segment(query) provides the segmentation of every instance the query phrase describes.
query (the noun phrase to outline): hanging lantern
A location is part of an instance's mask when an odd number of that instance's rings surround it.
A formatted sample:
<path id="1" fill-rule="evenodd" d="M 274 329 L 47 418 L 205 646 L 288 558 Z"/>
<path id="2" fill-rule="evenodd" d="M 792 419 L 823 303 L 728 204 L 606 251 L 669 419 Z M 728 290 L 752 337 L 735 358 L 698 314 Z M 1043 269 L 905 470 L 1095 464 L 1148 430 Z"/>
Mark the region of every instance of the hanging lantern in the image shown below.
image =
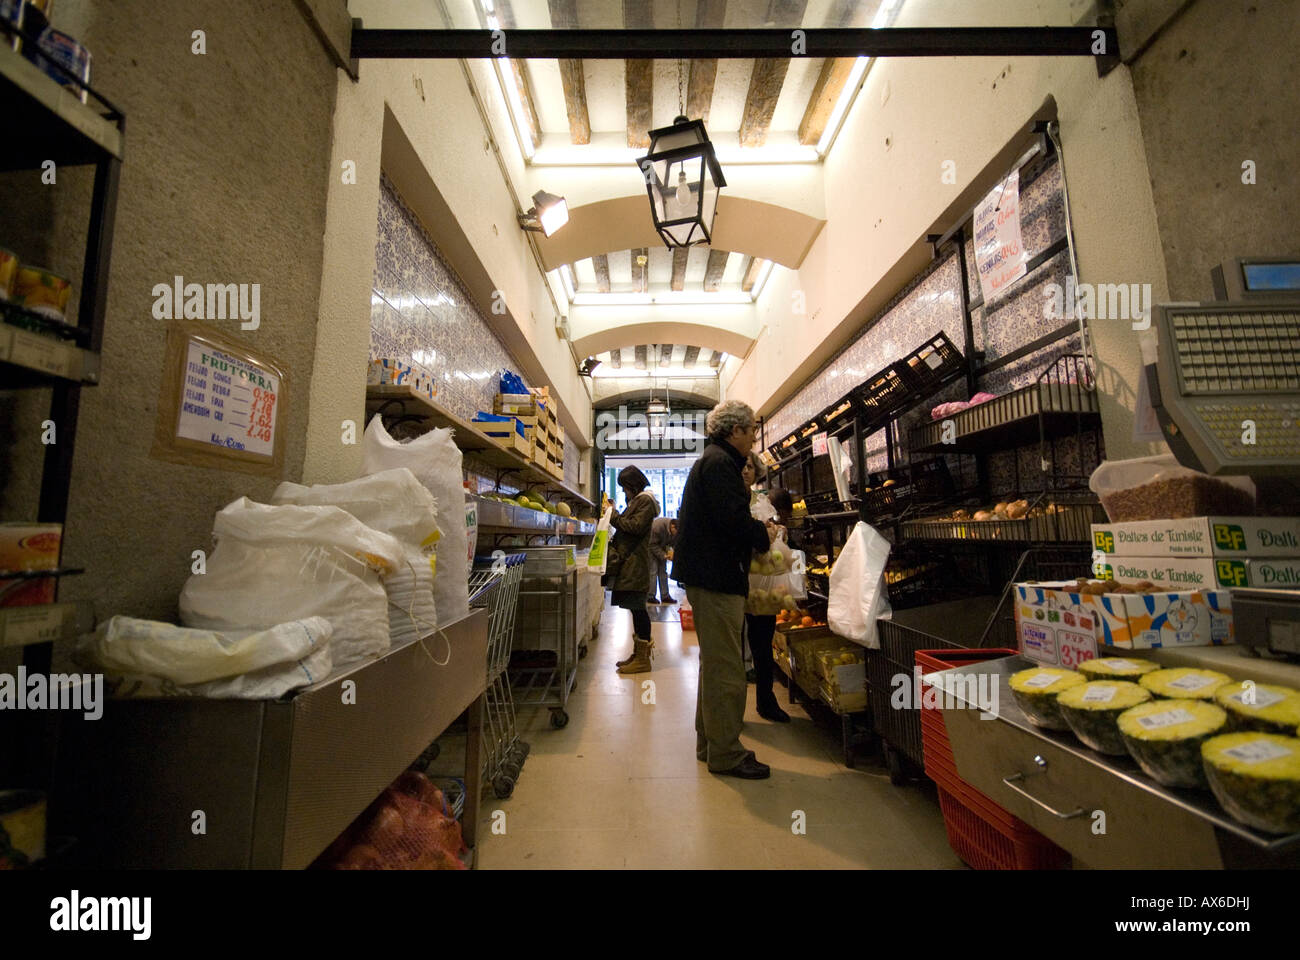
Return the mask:
<path id="1" fill-rule="evenodd" d="M 652 440 L 661 441 L 665 435 L 668 416 L 670 412 L 668 405 L 663 401 L 656 400 L 652 397 L 647 406 L 647 416 L 650 436 Z"/>
<path id="2" fill-rule="evenodd" d="M 669 248 L 711 243 L 719 189 L 726 184 L 702 120 L 690 120 L 680 114 L 672 126 L 650 131 L 650 153 L 637 162 L 645 180 L 656 230 Z"/>

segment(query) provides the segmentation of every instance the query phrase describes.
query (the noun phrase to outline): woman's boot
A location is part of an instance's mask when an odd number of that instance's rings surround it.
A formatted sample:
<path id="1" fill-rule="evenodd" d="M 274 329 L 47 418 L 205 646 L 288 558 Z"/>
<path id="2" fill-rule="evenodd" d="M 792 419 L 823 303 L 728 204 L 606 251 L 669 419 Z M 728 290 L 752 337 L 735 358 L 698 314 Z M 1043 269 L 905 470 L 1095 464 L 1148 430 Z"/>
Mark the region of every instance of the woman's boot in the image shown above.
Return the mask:
<path id="1" fill-rule="evenodd" d="M 651 656 L 652 641 L 634 638 L 634 649 L 632 658 L 618 668 L 618 673 L 623 674 L 633 674 L 647 672 L 652 669 Z"/>
<path id="2" fill-rule="evenodd" d="M 616 667 L 620 668 L 636 659 L 637 653 L 636 643 L 641 641 L 634 637 L 634 646 L 633 651 L 628 657 L 616 662 Z M 652 640 L 647 641 L 652 652 L 654 646 L 654 641 Z"/>

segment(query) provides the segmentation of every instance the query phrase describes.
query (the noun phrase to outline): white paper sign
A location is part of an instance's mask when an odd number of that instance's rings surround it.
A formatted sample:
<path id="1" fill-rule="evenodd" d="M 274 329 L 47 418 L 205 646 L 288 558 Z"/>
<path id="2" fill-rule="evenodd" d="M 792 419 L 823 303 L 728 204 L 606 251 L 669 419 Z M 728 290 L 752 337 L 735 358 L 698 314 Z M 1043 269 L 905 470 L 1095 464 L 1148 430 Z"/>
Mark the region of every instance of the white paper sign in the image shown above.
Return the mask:
<path id="1" fill-rule="evenodd" d="M 244 451 L 268 457 L 273 456 L 280 387 L 279 378 L 268 369 L 195 340 L 189 340 L 187 347 L 186 365 L 182 381 L 182 394 L 176 436 L 227 449 Z"/>
<path id="2" fill-rule="evenodd" d="M 812 439 L 812 451 L 814 456 L 828 455 L 828 435 L 825 431 L 814 435 Z"/>
<path id="3" fill-rule="evenodd" d="M 977 206 L 973 220 L 976 265 L 985 304 L 989 303 L 1026 273 L 1027 256 L 1024 251 L 1020 227 L 1019 194 L 1019 174 L 1017 170 L 996 186 Z"/>
<path id="4" fill-rule="evenodd" d="M 1247 763 L 1259 763 L 1288 756 L 1293 752 L 1289 749 L 1271 741 L 1261 739 L 1248 742 L 1224 751 L 1228 755 Z"/>

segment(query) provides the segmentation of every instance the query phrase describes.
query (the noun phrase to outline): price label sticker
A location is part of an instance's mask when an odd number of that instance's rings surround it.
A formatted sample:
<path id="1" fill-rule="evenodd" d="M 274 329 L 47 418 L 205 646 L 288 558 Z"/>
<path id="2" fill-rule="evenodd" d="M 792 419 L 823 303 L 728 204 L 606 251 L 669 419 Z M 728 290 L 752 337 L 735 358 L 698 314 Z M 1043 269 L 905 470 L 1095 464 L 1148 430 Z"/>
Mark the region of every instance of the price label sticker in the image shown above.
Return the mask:
<path id="1" fill-rule="evenodd" d="M 1138 718 L 1138 723 L 1146 729 L 1152 730 L 1190 721 L 1194 719 L 1191 713 L 1182 709 L 1174 709 Z"/>
<path id="2" fill-rule="evenodd" d="M 1169 683 L 1169 687 L 1191 692 L 1202 689 L 1216 682 L 1213 678 L 1195 674 L 1189 674 Z"/>
<path id="3" fill-rule="evenodd" d="M 1038 689 L 1044 688 L 1051 685 L 1060 678 L 1055 674 L 1045 672 L 1041 672 L 1025 680 L 1022 685 L 1027 688 Z"/>
<path id="4" fill-rule="evenodd" d="M 1124 658 L 1107 658 L 1098 661 L 1103 664 L 1108 668 L 1117 671 L 1127 671 L 1133 667 L 1134 661 Z"/>
<path id="5" fill-rule="evenodd" d="M 1227 754 L 1243 762 L 1254 764 L 1289 756 L 1294 752 L 1286 747 L 1268 740 L 1260 739 L 1242 744 L 1224 751 Z"/>
<path id="6" fill-rule="evenodd" d="M 1252 709 L 1260 709 L 1268 707 L 1285 700 L 1285 696 L 1257 688 L 1252 691 L 1241 691 L 1231 695 L 1228 699 L 1236 703 Z"/>
<path id="7" fill-rule="evenodd" d="M 1118 689 L 1115 685 L 1098 684 L 1096 685 L 1089 685 L 1082 698 L 1086 702 L 1090 702 L 1107 703 L 1113 700 Z"/>

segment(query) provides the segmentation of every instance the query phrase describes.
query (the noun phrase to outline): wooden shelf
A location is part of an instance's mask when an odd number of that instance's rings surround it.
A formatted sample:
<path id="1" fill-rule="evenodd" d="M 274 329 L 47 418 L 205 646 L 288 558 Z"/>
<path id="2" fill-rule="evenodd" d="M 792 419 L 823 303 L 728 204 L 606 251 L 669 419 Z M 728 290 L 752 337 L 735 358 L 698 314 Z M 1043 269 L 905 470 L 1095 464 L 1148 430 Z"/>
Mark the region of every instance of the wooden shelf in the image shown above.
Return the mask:
<path id="1" fill-rule="evenodd" d="M 400 402 L 406 415 L 417 416 L 426 421 L 434 428 L 452 428 L 454 441 L 462 451 L 471 453 L 493 467 L 512 471 L 530 483 L 543 486 L 550 492 L 557 492 L 566 498 L 594 508 L 594 503 L 577 490 L 514 450 L 507 450 L 470 423 L 426 397 L 416 392 L 408 385 L 369 385 L 367 389 L 367 414 L 371 415 L 387 402 Z"/>

